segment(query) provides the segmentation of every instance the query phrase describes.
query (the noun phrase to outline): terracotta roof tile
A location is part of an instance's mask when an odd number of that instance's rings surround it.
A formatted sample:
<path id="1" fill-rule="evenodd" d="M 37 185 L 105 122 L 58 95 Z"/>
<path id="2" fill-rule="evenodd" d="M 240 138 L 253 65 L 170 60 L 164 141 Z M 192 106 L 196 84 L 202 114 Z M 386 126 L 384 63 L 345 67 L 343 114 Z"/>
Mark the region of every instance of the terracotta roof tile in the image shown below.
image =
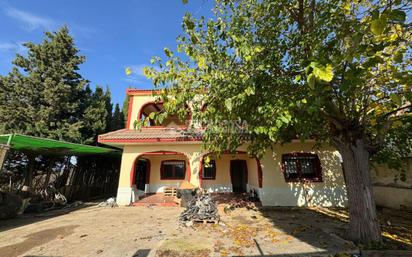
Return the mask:
<path id="1" fill-rule="evenodd" d="M 200 141 L 202 136 L 200 130 L 194 133 L 189 131 L 185 129 L 167 128 L 153 128 L 147 127 L 140 130 L 134 130 L 124 129 L 111 132 L 104 134 L 98 136 L 98 141 L 103 143 L 106 142 L 124 142 L 131 141 L 129 142 L 162 141 Z"/>

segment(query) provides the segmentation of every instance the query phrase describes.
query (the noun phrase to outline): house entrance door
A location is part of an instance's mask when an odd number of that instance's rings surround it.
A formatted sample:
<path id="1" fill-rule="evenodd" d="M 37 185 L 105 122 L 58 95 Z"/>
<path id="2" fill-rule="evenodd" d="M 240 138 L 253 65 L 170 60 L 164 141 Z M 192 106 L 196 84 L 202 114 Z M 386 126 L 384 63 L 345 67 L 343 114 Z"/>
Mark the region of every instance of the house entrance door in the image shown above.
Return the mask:
<path id="1" fill-rule="evenodd" d="M 148 164 L 147 160 L 141 159 L 139 159 L 136 164 L 135 177 L 135 184 L 138 190 L 145 191 L 146 178 L 147 174 Z"/>
<path id="2" fill-rule="evenodd" d="M 247 188 L 247 164 L 245 160 L 231 160 L 230 165 L 231 183 L 232 181 L 233 192 L 246 192 Z"/>

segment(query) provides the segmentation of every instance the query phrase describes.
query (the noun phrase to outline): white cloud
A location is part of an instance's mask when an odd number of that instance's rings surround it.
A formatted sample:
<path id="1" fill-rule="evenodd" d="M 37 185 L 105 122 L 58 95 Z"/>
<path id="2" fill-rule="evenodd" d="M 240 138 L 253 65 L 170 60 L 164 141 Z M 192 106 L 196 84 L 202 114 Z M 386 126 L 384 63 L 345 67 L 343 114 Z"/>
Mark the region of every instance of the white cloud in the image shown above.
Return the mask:
<path id="1" fill-rule="evenodd" d="M 133 65 L 127 66 L 132 70 L 132 74 L 134 74 L 138 76 L 143 76 L 144 78 L 144 74 L 143 71 L 144 67 L 148 66 L 144 64 L 140 64 L 138 65 Z"/>
<path id="2" fill-rule="evenodd" d="M 23 29 L 30 31 L 38 29 L 49 31 L 54 31 L 65 24 L 69 27 L 70 31 L 76 36 L 80 36 L 86 38 L 90 38 L 94 37 L 98 35 L 98 30 L 95 28 L 82 26 L 75 23 L 76 22 L 71 22 L 56 20 L 49 17 L 42 16 L 29 12 L 14 8 L 8 5 L 3 5 L 2 9 L 3 9 L 6 15 L 14 19 L 20 23 Z"/>
<path id="3" fill-rule="evenodd" d="M 124 81 L 130 83 L 134 83 L 134 84 L 138 83 L 142 83 L 145 82 L 145 81 L 136 77 L 134 77 L 128 76 L 128 77 L 121 79 Z"/>
<path id="4" fill-rule="evenodd" d="M 143 69 L 146 67 L 152 67 L 157 71 L 161 70 L 157 67 L 151 66 L 152 65 L 142 64 L 139 64 L 135 65 L 131 65 L 123 67 L 126 68 L 130 68 L 132 71 L 132 75 L 139 76 L 145 78 L 146 78 L 144 74 Z"/>
<path id="5" fill-rule="evenodd" d="M 58 24 L 57 23 L 57 22 L 52 19 L 46 17 L 42 17 L 29 12 L 23 11 L 9 6 L 5 8 L 5 10 L 6 14 L 10 17 L 15 19 L 19 21 L 23 24 L 25 29 L 29 30 L 33 30 L 41 28 L 47 30 L 52 30 L 56 28 Z"/>
<path id="6" fill-rule="evenodd" d="M 0 50 L 7 51 L 9 51 L 15 49 L 15 44 L 9 43 L 0 43 Z"/>
<path id="7" fill-rule="evenodd" d="M 143 72 L 144 67 L 150 67 L 149 65 L 145 64 L 134 64 L 136 65 L 132 65 L 124 66 L 124 71 L 125 73 L 125 69 L 128 68 L 130 68 L 132 72 L 129 76 L 124 73 L 125 75 L 127 77 L 123 78 L 123 81 L 130 83 L 139 84 L 151 84 L 150 80 L 147 79 Z"/>
<path id="8" fill-rule="evenodd" d="M 26 48 L 24 47 L 22 42 L 15 43 L 13 42 L 0 42 L 0 51 L 11 52 L 13 52 L 21 54 L 25 52 L 26 50 Z"/>

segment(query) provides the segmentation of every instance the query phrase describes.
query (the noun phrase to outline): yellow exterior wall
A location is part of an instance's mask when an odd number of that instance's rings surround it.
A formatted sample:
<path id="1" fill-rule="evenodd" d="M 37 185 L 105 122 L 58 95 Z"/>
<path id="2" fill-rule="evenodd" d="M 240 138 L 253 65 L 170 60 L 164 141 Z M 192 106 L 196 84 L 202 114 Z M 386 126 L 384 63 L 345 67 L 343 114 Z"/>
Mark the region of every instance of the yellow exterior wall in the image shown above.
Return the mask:
<path id="1" fill-rule="evenodd" d="M 119 181 L 119 187 L 126 187 L 130 185 L 130 172 L 132 168 L 134 160 L 139 156 L 143 154 L 148 152 L 163 151 L 172 151 L 181 153 L 188 157 L 190 163 L 190 167 L 192 172 L 190 182 L 197 186 L 199 185 L 198 175 L 199 169 L 198 165 L 200 161 L 200 144 L 174 144 L 170 145 L 166 144 L 155 144 L 150 145 L 125 145 L 124 148 L 122 158 L 121 171 Z"/>
<path id="2" fill-rule="evenodd" d="M 145 156 L 143 155 L 142 157 L 150 160 L 150 178 L 149 183 L 152 184 L 165 184 L 176 185 L 181 183 L 182 181 L 187 180 L 187 175 L 185 172 L 185 179 L 181 180 L 161 180 L 161 163 L 162 161 L 171 160 L 184 160 L 186 163 L 186 169 L 187 167 L 187 162 L 185 157 L 181 155 L 149 155 Z"/>
<path id="3" fill-rule="evenodd" d="M 129 101 L 133 98 L 132 108 L 131 117 L 130 123 L 128 129 L 134 129 L 134 122 L 137 120 L 139 112 L 142 106 L 147 103 L 155 101 L 155 96 L 149 95 L 131 95 Z"/>
<path id="4" fill-rule="evenodd" d="M 387 165 L 377 164 L 371 164 L 371 176 L 373 184 L 379 186 L 388 186 L 408 188 L 412 188 L 412 157 L 401 160 L 405 163 L 405 171 L 396 170 L 388 168 Z M 404 175 L 405 180 L 401 180 L 401 175 Z"/>
<path id="5" fill-rule="evenodd" d="M 316 150 L 313 143 L 289 143 L 282 145 L 275 145 L 273 151 L 267 151 L 264 157 L 261 161 L 263 172 L 263 188 L 268 188 L 262 193 L 267 194 L 262 197 L 268 205 L 291 206 L 317 205 L 330 206 L 346 206 L 347 200 L 345 184 L 340 159 L 340 155 L 337 151 L 330 147 L 324 147 L 320 150 Z M 308 152 L 318 154 L 321 163 L 323 182 L 292 182 L 286 183 L 281 168 L 281 158 L 283 153 Z"/>
<path id="6" fill-rule="evenodd" d="M 254 187 L 259 187 L 258 176 L 257 160 L 253 158 L 249 158 L 248 160 L 247 158 L 248 176 L 248 184 Z"/>
<path id="7" fill-rule="evenodd" d="M 311 205 L 334 206 L 345 206 L 347 202 L 346 191 L 339 153 L 333 148 L 326 146 L 319 149 L 314 149 L 314 143 L 308 142 L 304 143 L 294 142 L 282 145 L 274 145 L 273 150 L 268 149 L 266 153 L 260 160 L 262 169 L 263 187 L 259 189 L 258 171 L 256 159 L 252 158 L 245 154 L 239 154 L 235 156 L 227 154 L 216 160 L 217 171 L 215 180 L 202 180 L 202 188 L 216 192 L 232 192 L 232 187 L 230 173 L 230 159 L 242 159 L 247 161 L 248 177 L 248 190 L 255 189 L 258 193 L 263 205 L 270 206 L 303 206 Z M 201 150 L 201 142 L 177 142 L 173 143 L 129 144 L 123 145 L 123 151 L 117 200 L 119 204 L 128 204 L 136 198 L 136 189 L 131 186 L 131 171 L 136 158 L 147 152 L 162 151 L 170 151 L 182 153 L 188 159 L 191 171 L 190 182 L 196 186 L 200 186 L 199 171 L 201 159 L 204 154 Z M 321 162 L 323 182 L 285 182 L 281 167 L 281 158 L 283 153 L 308 152 L 318 154 Z M 178 186 L 179 180 L 160 180 L 160 165 L 162 160 L 171 159 L 184 159 L 184 156 L 151 155 L 143 156 L 151 160 L 151 171 L 149 183 L 146 187 L 146 192 L 161 192 L 165 185 Z M 134 129 L 134 123 L 142 106 L 147 103 L 155 101 L 155 96 L 149 95 L 130 95 L 131 99 L 133 99 L 129 129 Z M 245 145 L 237 150 L 245 151 Z"/>
<path id="8" fill-rule="evenodd" d="M 371 166 L 371 174 L 375 199 L 376 204 L 380 206 L 385 207 L 397 209 L 401 209 L 412 210 L 412 157 L 403 159 L 405 166 L 405 171 L 402 171 L 390 169 L 385 165 L 373 164 Z M 400 179 L 404 175 L 404 180 Z"/>
<path id="9" fill-rule="evenodd" d="M 258 187 L 257 163 L 255 158 L 251 158 L 246 154 L 239 154 L 233 155 L 229 154 L 225 154 L 216 160 L 216 176 L 215 180 L 202 180 L 202 187 L 209 190 L 222 192 L 231 191 L 230 161 L 233 160 L 246 160 L 248 173 L 248 184 Z"/>
<path id="10" fill-rule="evenodd" d="M 412 188 L 403 188 L 387 186 L 373 186 L 373 190 L 375 198 L 376 205 L 389 208 L 396 209 L 412 211 Z"/>
<path id="11" fill-rule="evenodd" d="M 346 206 L 346 192 L 339 153 L 329 146 L 315 151 L 313 143 L 307 143 L 291 143 L 283 145 L 275 145 L 273 152 L 269 149 L 260 161 L 263 175 L 263 188 L 258 188 L 258 176 L 256 159 L 250 158 L 245 154 L 241 154 L 234 157 L 230 155 L 224 155 L 216 161 L 217 169 L 216 180 L 202 180 L 203 188 L 220 192 L 231 191 L 230 166 L 230 159 L 247 159 L 248 177 L 248 189 L 253 188 L 257 190 L 263 205 L 274 206 L 302 206 L 307 205 Z M 160 143 L 127 145 L 124 146 L 119 184 L 118 199 L 119 204 L 129 204 L 131 200 L 130 173 L 134 162 L 138 156 L 146 152 L 161 151 L 172 151 L 182 153 L 189 159 L 191 174 L 190 182 L 196 186 L 200 186 L 199 175 L 200 161 L 203 154 L 201 150 L 201 142 L 188 142 L 184 143 L 174 143 L 164 144 Z M 318 154 L 322 168 L 322 182 L 294 182 L 286 183 L 281 168 L 281 161 L 282 153 L 309 152 Z M 148 157 L 151 161 L 150 192 L 160 192 L 163 184 L 176 184 L 177 180 L 169 181 L 160 180 L 160 160 L 172 158 L 166 155 L 152 155 Z"/>

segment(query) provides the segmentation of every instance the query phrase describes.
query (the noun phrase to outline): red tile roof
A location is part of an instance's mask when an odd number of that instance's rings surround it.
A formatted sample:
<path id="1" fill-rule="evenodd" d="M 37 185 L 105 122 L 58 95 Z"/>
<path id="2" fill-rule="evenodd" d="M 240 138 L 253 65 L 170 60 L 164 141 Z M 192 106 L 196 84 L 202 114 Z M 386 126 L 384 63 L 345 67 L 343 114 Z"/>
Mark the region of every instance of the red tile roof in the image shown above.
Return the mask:
<path id="1" fill-rule="evenodd" d="M 186 129 L 167 128 L 161 127 L 148 127 L 138 130 L 134 130 L 124 129 L 111 132 L 104 134 L 98 136 L 98 142 L 103 143 L 111 143 L 144 142 L 164 142 L 187 141 L 202 141 L 202 135 L 200 131 L 190 132 Z"/>
<path id="2" fill-rule="evenodd" d="M 156 95 L 160 94 L 161 91 L 157 89 L 135 89 L 129 88 L 126 90 L 126 94 L 129 95 Z"/>

